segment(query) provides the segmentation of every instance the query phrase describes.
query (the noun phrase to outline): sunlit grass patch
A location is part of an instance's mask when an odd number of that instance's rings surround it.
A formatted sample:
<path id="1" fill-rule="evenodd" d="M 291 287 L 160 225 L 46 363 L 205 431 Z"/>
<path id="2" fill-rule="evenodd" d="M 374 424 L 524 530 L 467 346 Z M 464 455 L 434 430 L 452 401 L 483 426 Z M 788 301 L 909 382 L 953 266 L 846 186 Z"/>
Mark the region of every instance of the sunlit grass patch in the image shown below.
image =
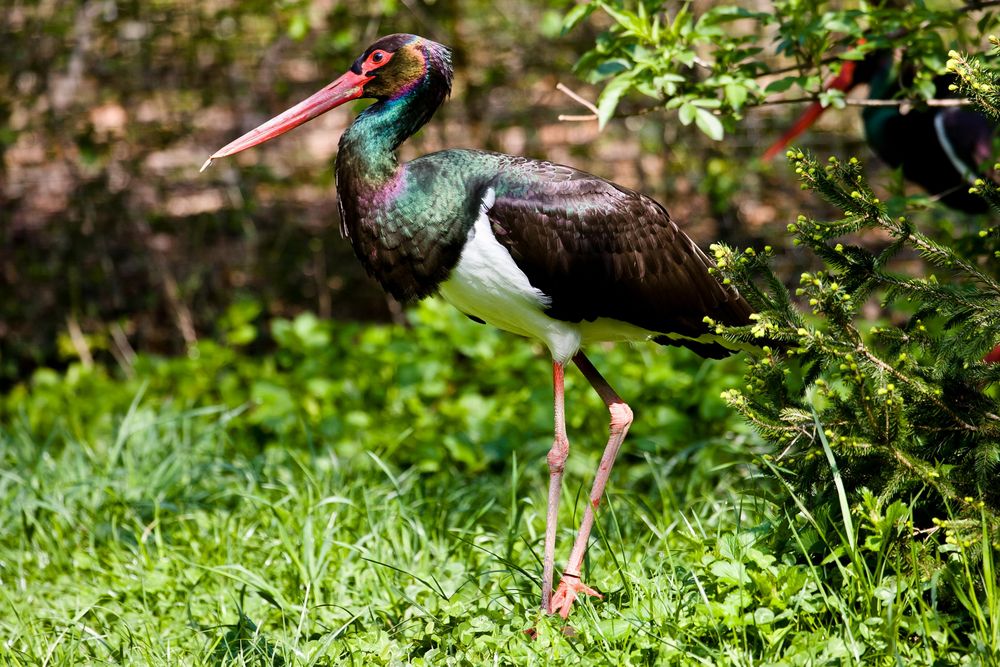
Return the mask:
<path id="1" fill-rule="evenodd" d="M 719 390 L 737 380 L 727 367 L 651 348 L 602 350 L 595 357 L 633 401 L 639 419 L 603 502 L 583 577 L 606 596 L 577 606 L 568 626 L 537 611 L 550 422 L 546 363 L 494 333 L 466 348 L 481 327 L 451 320 L 413 332 L 393 328 L 345 331 L 323 324 L 325 347 L 282 347 L 275 355 L 256 358 L 207 347 L 200 360 L 146 361 L 146 376 L 131 384 L 95 373 L 47 374 L 5 398 L 0 444 L 0 651 L 9 664 L 244 664 L 248 665 L 425 664 L 644 664 L 693 665 L 988 664 L 998 656 L 994 536 L 951 544 L 936 534 L 912 536 L 912 518 L 902 502 L 883 507 L 870 495 L 849 507 L 851 538 L 843 514 L 817 512 L 780 483 L 781 469 L 756 466 L 760 443 L 720 405 Z M 561 516 L 558 563 L 566 557 L 605 434 L 604 409 L 577 378 L 570 387 L 571 455 Z M 391 373 L 383 373 L 388 354 L 397 361 Z"/>

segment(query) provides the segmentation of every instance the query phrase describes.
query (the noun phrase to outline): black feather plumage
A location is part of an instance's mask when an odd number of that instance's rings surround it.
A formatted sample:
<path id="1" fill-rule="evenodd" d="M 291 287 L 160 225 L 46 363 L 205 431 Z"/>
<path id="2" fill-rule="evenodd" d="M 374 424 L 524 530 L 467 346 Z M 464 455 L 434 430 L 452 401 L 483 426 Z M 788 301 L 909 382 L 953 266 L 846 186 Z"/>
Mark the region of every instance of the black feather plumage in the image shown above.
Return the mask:
<path id="1" fill-rule="evenodd" d="M 670 217 L 664 207 L 648 197 L 587 173 L 552 163 L 498 155 L 505 162 L 492 183 L 497 197 L 488 214 L 494 234 L 533 284 L 552 299 L 547 314 L 557 319 L 575 322 L 612 318 L 652 331 L 694 338 L 707 334 L 705 315 L 726 324 L 746 324 L 752 309 L 735 291 L 720 284 L 708 271 L 714 264 Z M 724 356 L 730 352 L 716 343 L 702 343 L 660 336 L 657 343 L 688 346 L 704 356 Z"/>

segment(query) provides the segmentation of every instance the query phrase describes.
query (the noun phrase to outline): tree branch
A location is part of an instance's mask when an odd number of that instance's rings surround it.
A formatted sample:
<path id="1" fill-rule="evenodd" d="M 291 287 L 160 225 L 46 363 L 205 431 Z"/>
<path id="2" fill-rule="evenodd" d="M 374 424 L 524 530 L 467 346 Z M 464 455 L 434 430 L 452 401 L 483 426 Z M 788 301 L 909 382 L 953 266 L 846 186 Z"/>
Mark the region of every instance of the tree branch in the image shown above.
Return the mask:
<path id="1" fill-rule="evenodd" d="M 892 100 L 888 100 L 861 98 L 844 98 L 843 103 L 848 106 L 871 107 L 913 106 L 924 105 L 932 107 L 954 107 L 971 105 L 971 100 L 964 98 L 950 98 L 912 99 L 908 98 Z M 775 100 L 765 100 L 759 103 L 746 105 L 749 108 L 755 108 L 785 104 L 813 103 L 819 101 L 819 97 L 808 97 L 791 98 Z"/>
<path id="2" fill-rule="evenodd" d="M 561 115 L 557 116 L 559 121 L 589 121 L 598 119 L 598 110 L 596 105 L 578 94 L 561 82 L 556 84 L 556 89 L 569 97 L 589 110 L 592 114 L 582 115 Z"/>
<path id="3" fill-rule="evenodd" d="M 868 107 L 908 107 L 924 105 L 931 107 L 958 107 L 971 105 L 972 101 L 966 98 L 934 98 L 925 100 L 908 98 L 892 100 L 884 100 L 855 97 L 842 99 L 845 106 Z M 567 114 L 558 114 L 558 120 L 565 122 L 584 122 L 597 120 L 598 113 L 595 105 L 570 89 L 562 83 L 558 83 L 556 88 L 589 110 L 590 114 L 571 115 Z M 771 106 L 814 103 L 820 101 L 819 96 L 805 96 L 803 97 L 766 100 L 747 104 L 744 108 L 761 108 Z M 644 115 L 664 108 L 661 104 L 657 106 L 644 107 L 632 112 L 615 114 L 614 119 Z M 715 110 L 715 114 L 720 116 L 721 111 Z"/>

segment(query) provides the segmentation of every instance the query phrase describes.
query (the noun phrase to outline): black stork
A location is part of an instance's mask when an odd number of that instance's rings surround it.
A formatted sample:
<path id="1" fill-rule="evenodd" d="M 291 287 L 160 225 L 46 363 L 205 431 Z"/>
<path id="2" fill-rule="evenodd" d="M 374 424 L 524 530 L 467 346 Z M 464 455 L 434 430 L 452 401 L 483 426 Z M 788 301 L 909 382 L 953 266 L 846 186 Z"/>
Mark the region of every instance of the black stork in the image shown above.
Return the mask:
<path id="1" fill-rule="evenodd" d="M 394 297 L 406 301 L 437 293 L 469 317 L 545 343 L 553 359 L 555 438 L 547 458 L 550 475 L 542 581 L 542 611 L 567 616 L 578 594 L 601 596 L 581 581 L 581 569 L 596 510 L 617 454 L 633 419 L 632 411 L 580 350 L 592 342 L 650 340 L 660 344 L 687 347 L 707 358 L 722 358 L 732 350 L 708 328 L 703 318 L 736 325 L 748 323 L 751 309 L 734 289 L 721 285 L 709 272 L 712 263 L 655 200 L 588 173 L 552 163 L 475 150 L 444 150 L 401 164 L 394 153 L 398 146 L 427 122 L 451 91 L 452 71 L 449 48 L 417 35 L 395 34 L 378 39 L 360 55 L 347 72 L 316 93 L 214 153 L 206 163 L 254 147 L 353 99 L 375 99 L 341 136 L 335 168 L 342 230 L 366 270 Z M 610 434 L 572 551 L 556 592 L 552 592 L 557 514 L 563 472 L 569 449 L 564 412 L 564 367 L 572 359 L 610 411 Z"/>
<path id="2" fill-rule="evenodd" d="M 862 113 L 866 139 L 876 154 L 892 168 L 901 168 L 904 176 L 953 209 L 975 214 L 987 212 L 988 206 L 983 198 L 968 192 L 975 179 L 988 176 L 996 156 L 993 145 L 997 132 L 996 124 L 977 110 L 958 106 L 934 107 L 915 103 L 911 105 L 869 106 Z M 875 50 L 860 61 L 844 61 L 840 73 L 825 84 L 825 88 L 848 91 L 861 84 L 869 84 L 869 100 L 893 100 L 913 79 L 912 69 L 897 63 L 891 50 Z M 825 109 L 817 102 L 812 104 L 788 131 L 766 150 L 764 160 L 771 159 L 816 121 Z M 937 99 L 953 98 L 956 94 L 950 88 L 955 82 L 954 75 L 943 75 L 934 79 Z"/>

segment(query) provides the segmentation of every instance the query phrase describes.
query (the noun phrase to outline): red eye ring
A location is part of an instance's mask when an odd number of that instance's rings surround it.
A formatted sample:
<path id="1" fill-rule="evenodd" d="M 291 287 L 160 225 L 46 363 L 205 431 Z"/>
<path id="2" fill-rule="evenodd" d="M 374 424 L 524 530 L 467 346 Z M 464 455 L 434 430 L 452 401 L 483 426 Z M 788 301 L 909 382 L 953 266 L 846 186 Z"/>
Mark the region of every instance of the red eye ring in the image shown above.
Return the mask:
<path id="1" fill-rule="evenodd" d="M 386 55 L 384 51 L 379 50 L 372 53 L 368 60 L 374 64 L 380 64 L 384 62 Z"/>

